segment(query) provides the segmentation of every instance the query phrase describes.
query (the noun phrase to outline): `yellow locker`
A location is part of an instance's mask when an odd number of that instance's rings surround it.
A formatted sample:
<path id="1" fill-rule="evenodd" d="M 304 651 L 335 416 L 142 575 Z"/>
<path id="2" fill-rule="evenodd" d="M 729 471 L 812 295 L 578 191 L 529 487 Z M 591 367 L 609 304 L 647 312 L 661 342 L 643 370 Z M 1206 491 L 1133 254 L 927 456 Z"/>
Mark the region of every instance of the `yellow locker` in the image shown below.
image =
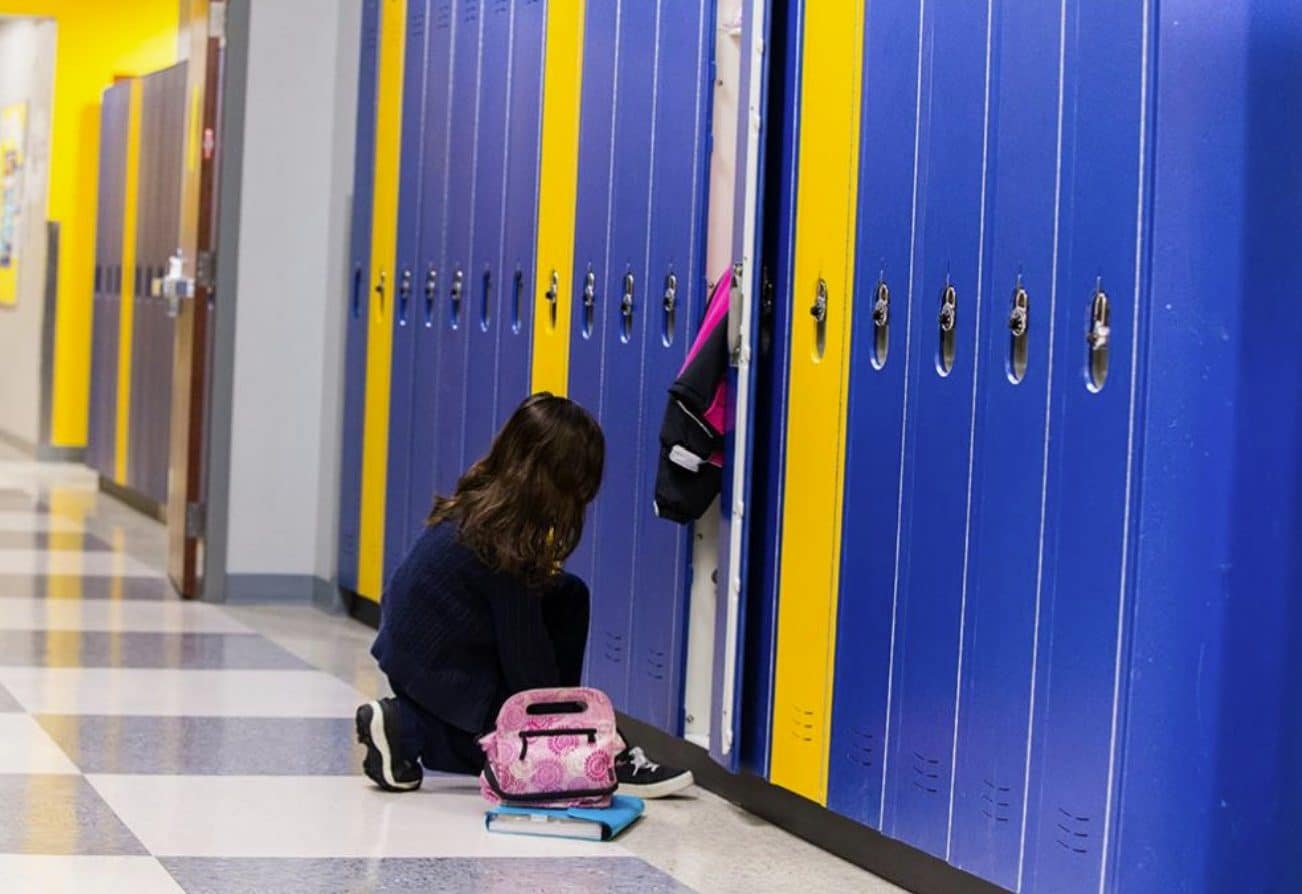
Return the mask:
<path id="1" fill-rule="evenodd" d="M 380 15 L 371 248 L 372 287 L 376 290 L 370 303 L 367 336 L 367 356 L 362 465 L 358 584 L 359 595 L 378 602 L 382 586 L 391 363 L 393 286 L 396 249 L 404 53 L 406 26 L 406 0 L 382 0 Z"/>
<path id="2" fill-rule="evenodd" d="M 568 382 L 569 336 L 571 302 L 563 293 L 572 281 L 578 166 L 578 153 L 584 22 L 584 1 L 549 3 L 547 9 L 538 211 L 537 276 L 531 390 L 566 394 Z"/>
<path id="3" fill-rule="evenodd" d="M 776 664 L 770 778 L 775 783 L 825 805 L 839 565 L 846 408 L 852 311 L 863 29 L 862 4 L 853 0 L 809 0 L 804 4 L 793 273 L 791 284 L 791 343 Z"/>

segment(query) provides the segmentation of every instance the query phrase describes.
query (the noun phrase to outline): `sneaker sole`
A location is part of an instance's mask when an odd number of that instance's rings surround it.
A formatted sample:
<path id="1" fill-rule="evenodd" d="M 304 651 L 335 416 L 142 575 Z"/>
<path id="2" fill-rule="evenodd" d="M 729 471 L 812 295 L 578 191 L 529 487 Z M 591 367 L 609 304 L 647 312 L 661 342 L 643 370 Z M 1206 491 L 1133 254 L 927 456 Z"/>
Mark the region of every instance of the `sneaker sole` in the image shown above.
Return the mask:
<path id="1" fill-rule="evenodd" d="M 391 751 L 384 728 L 384 717 L 382 708 L 378 702 L 372 700 L 358 708 L 355 718 L 357 741 L 366 748 L 367 753 L 363 763 L 365 774 L 377 785 L 386 791 L 397 792 L 411 791 L 420 787 L 420 780 L 406 784 L 395 779 L 392 769 Z"/>
<path id="2" fill-rule="evenodd" d="M 694 777 L 691 771 L 686 771 L 681 775 L 655 783 L 647 785 L 641 785 L 621 784 L 618 789 L 618 794 L 635 797 L 645 800 L 663 799 L 680 793 L 695 784 Z"/>

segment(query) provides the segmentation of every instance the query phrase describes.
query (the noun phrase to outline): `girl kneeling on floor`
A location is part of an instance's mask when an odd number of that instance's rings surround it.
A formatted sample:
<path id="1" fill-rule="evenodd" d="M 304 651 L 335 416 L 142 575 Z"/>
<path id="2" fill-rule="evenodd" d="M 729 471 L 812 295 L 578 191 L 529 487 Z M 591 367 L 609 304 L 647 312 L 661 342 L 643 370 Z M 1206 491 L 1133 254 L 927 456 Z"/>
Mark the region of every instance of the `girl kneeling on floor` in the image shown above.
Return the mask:
<path id="1" fill-rule="evenodd" d="M 589 591 L 584 582 L 561 568 L 580 541 L 586 508 L 601 487 L 605 439 L 599 425 L 576 402 L 544 393 L 529 398 L 514 412 L 484 457 L 463 474 L 452 497 L 438 497 L 425 529 L 397 570 L 382 599 L 380 629 L 372 651 L 396 696 L 366 703 L 356 711 L 358 739 L 366 748 L 363 771 L 381 788 L 391 791 L 415 790 L 422 784 L 422 766 L 432 771 L 479 774 L 485 763 L 477 738 L 490 728 L 503 701 L 520 690 L 580 685 L 589 618 Z M 647 798 L 665 797 L 692 785 L 692 774 L 650 762 L 640 748 L 629 748 L 615 762 L 621 793 Z"/>

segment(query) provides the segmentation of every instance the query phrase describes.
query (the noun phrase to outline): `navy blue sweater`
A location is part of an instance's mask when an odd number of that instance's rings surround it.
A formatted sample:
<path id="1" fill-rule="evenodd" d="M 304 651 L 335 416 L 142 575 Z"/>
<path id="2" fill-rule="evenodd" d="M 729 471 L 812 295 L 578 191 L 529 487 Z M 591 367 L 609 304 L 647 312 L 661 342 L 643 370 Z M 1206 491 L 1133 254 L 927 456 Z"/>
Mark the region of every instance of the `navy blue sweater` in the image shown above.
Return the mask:
<path id="1" fill-rule="evenodd" d="M 488 568 L 473 551 L 457 541 L 455 525 L 445 522 L 426 529 L 397 570 L 381 601 L 381 624 L 371 652 L 393 684 L 435 716 L 467 732 L 478 733 L 492 726 L 491 714 L 511 692 L 561 685 L 557 658 L 543 618 L 543 599 L 516 579 Z"/>

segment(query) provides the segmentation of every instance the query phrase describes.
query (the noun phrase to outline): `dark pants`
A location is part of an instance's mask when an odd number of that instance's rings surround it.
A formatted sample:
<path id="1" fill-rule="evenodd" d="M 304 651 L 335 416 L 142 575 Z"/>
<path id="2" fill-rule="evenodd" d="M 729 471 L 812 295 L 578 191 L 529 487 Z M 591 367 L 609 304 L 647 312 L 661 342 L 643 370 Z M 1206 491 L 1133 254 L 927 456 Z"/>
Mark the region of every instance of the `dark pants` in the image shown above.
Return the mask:
<path id="1" fill-rule="evenodd" d="M 427 770 L 454 773 L 478 774 L 484 766 L 484 757 L 477 740 L 480 734 L 473 734 L 452 725 L 434 715 L 405 693 L 399 682 L 391 678 L 390 682 L 400 707 L 401 747 L 405 758 L 418 759 Z M 589 624 L 589 594 L 587 586 L 577 577 L 566 574 L 559 584 L 542 597 L 544 622 L 555 651 L 562 686 L 580 686 Z M 490 724 L 502 703 L 514 693 L 502 691 L 494 702 Z"/>

